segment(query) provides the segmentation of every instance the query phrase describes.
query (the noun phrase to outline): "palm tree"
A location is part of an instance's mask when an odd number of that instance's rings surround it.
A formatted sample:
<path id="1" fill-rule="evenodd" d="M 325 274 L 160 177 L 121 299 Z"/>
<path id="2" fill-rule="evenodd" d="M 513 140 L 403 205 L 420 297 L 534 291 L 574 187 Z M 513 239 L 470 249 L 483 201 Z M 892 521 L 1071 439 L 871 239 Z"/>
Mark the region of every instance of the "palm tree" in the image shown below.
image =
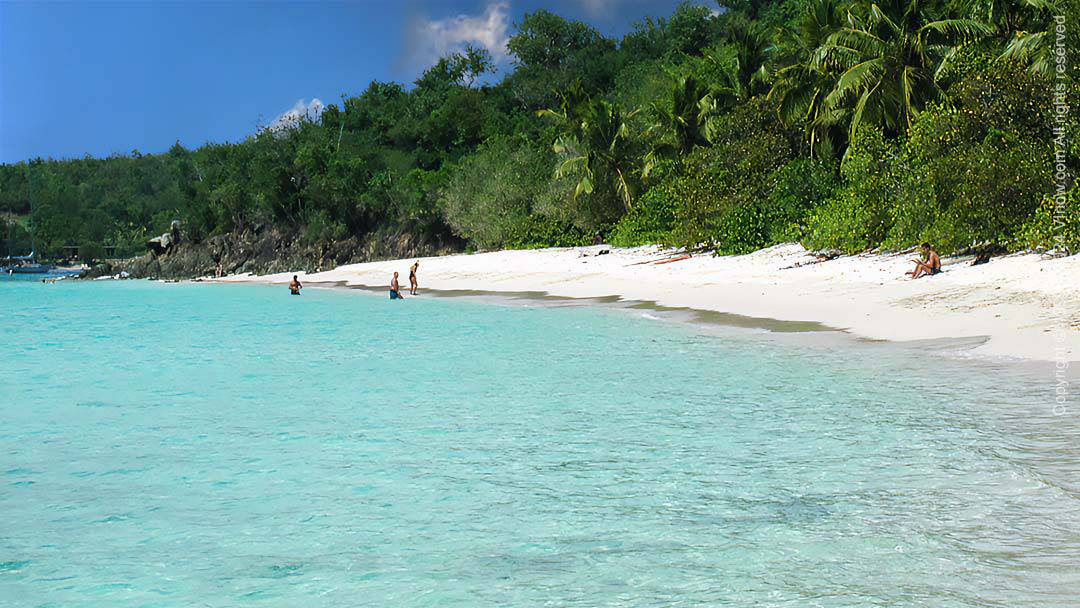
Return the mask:
<path id="1" fill-rule="evenodd" d="M 584 89 L 582 82 L 579 78 L 565 91 L 555 91 L 554 94 L 559 103 L 557 109 L 542 109 L 537 112 L 537 116 L 552 118 L 559 123 L 564 132 L 564 136 L 581 139 L 582 135 L 582 127 L 587 109 L 591 101 L 590 97 Z"/>
<path id="2" fill-rule="evenodd" d="M 801 124 L 806 131 L 812 155 L 824 158 L 830 157 L 844 145 L 845 131 L 836 125 L 843 123 L 849 112 L 841 108 L 827 111 L 822 108 L 826 95 L 834 88 L 844 62 L 841 53 L 817 53 L 845 23 L 845 15 L 840 0 L 811 0 L 793 29 L 781 28 L 778 33 L 778 66 L 769 96 L 777 102 L 779 118 L 787 125 Z"/>
<path id="3" fill-rule="evenodd" d="M 1009 3 L 1015 10 L 1006 13 L 1001 21 L 992 21 L 1009 38 L 1001 57 L 1023 63 L 1033 73 L 1051 77 L 1055 69 L 1055 58 L 1053 54 L 1054 26 L 1053 15 L 1057 13 L 1057 6 L 1054 0 L 1014 0 Z"/>
<path id="4" fill-rule="evenodd" d="M 689 153 L 694 147 L 710 145 L 705 134 L 705 123 L 715 107 L 711 92 L 692 76 L 686 76 L 675 83 L 672 89 L 672 107 L 670 111 L 665 108 L 661 115 L 664 122 L 672 134 L 677 151 L 681 153 Z"/>
<path id="5" fill-rule="evenodd" d="M 768 61 L 773 49 L 768 30 L 758 23 L 737 16 L 728 21 L 724 34 L 726 40 L 733 48 L 735 53 L 734 62 L 725 66 L 724 73 L 727 81 L 722 88 L 714 92 L 718 103 L 732 105 L 746 100 L 754 95 L 764 91 L 768 78 Z M 721 62 L 714 53 L 706 53 L 706 57 L 714 62 Z"/>
<path id="6" fill-rule="evenodd" d="M 884 0 L 857 7 L 862 10 L 848 14 L 850 23 L 829 36 L 827 42 L 815 51 L 815 59 L 824 64 L 835 62 L 842 66 L 835 84 L 822 101 L 821 111 L 827 116 L 838 110 L 849 110 L 849 137 L 853 138 L 863 123 L 879 124 L 888 134 L 900 134 L 910 127 L 914 119 L 927 103 L 942 96 L 936 78 L 959 44 L 992 33 L 993 27 L 974 19 L 933 19 L 927 10 L 927 0 Z"/>
<path id="7" fill-rule="evenodd" d="M 1028 30 L 1032 20 L 1035 14 L 1045 9 L 1052 9 L 1053 0 L 951 0 L 947 5 L 948 10 L 956 14 L 961 14 L 995 27 L 997 34 L 1007 39 L 1012 37 L 1015 33 Z"/>
<path id="8" fill-rule="evenodd" d="M 602 100 L 595 100 L 589 105 L 585 119 L 582 124 L 582 137 L 576 140 L 564 139 L 556 142 L 555 151 L 565 156 L 556 173 L 556 177 L 577 176 L 579 180 L 575 192 L 575 198 L 584 193 L 604 197 L 614 195 L 628 211 L 632 208 L 634 193 L 632 183 L 636 165 L 636 158 L 629 135 L 628 121 L 636 112 L 625 113 L 618 105 Z"/>
<path id="9" fill-rule="evenodd" d="M 676 80 L 671 90 L 670 105 L 657 103 L 651 105 L 655 120 L 646 132 L 646 137 L 656 142 L 644 159 L 643 176 L 647 176 L 660 160 L 690 153 L 696 147 L 710 145 L 706 132 L 709 119 L 717 107 L 711 92 L 691 74 Z"/>
<path id="10" fill-rule="evenodd" d="M 636 112 L 625 113 L 619 106 L 600 99 L 585 100 L 580 97 L 573 99 L 577 92 L 560 95 L 560 110 L 540 110 L 539 115 L 559 119 L 564 133 L 554 142 L 554 151 L 562 158 L 554 173 L 557 178 L 571 178 L 576 180 L 573 195 L 575 202 L 583 195 L 590 195 L 602 203 L 617 202 L 626 212 L 632 208 L 635 191 L 633 185 L 638 156 L 631 139 L 628 121 Z"/>
<path id="11" fill-rule="evenodd" d="M 746 19 L 740 15 L 734 15 L 726 24 L 724 36 L 734 53 L 733 57 L 722 49 L 711 49 L 704 52 L 705 59 L 718 68 L 720 83 L 709 90 L 709 105 L 704 125 L 706 139 L 711 139 L 719 126 L 717 121 L 722 119 L 720 115 L 760 93 L 767 92 L 769 76 L 769 60 L 775 49 L 766 28 L 758 23 Z"/>

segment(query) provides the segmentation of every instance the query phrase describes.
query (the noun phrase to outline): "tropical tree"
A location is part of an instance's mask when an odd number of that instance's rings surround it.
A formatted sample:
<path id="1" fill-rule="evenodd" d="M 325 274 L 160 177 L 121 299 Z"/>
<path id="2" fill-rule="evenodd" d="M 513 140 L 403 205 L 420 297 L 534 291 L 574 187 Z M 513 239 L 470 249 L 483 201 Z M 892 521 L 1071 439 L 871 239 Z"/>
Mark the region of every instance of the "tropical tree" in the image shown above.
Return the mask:
<path id="1" fill-rule="evenodd" d="M 844 27 L 846 15 L 840 0 L 811 0 L 806 6 L 802 15 L 792 28 L 780 28 L 778 32 L 778 66 L 769 96 L 776 101 L 780 118 L 788 126 L 801 125 L 809 139 L 811 155 L 823 158 L 833 157 L 846 143 L 846 130 L 839 126 L 849 113 L 843 107 L 826 111 L 823 107 L 826 96 L 835 87 L 842 63 L 837 56 L 841 53 L 819 53 L 818 50 L 827 44 L 831 36 Z"/>
<path id="2" fill-rule="evenodd" d="M 761 24 L 736 16 L 727 22 L 724 31 L 724 38 L 735 55 L 725 71 L 725 81 L 717 92 L 718 101 L 723 105 L 732 105 L 745 101 L 754 95 L 767 90 L 768 73 L 767 66 L 773 47 L 769 32 Z M 712 61 L 722 61 L 716 52 L 708 54 Z"/>
<path id="3" fill-rule="evenodd" d="M 769 6 L 771 0 L 717 0 L 718 6 L 725 11 L 749 19 L 757 19 L 764 10 Z"/>
<path id="4" fill-rule="evenodd" d="M 829 36 L 825 44 L 817 49 L 815 60 L 824 65 L 836 64 L 843 66 L 832 88 L 822 101 L 821 111 L 827 115 L 842 109 L 850 110 L 848 121 L 849 136 L 853 138 L 863 123 L 881 126 L 888 136 L 904 133 L 927 103 L 940 98 L 942 92 L 937 82 L 937 74 L 961 43 L 992 33 L 993 27 L 971 18 L 935 19 L 931 10 L 934 5 L 924 0 L 884 0 L 879 2 L 854 5 L 848 15 L 850 23 Z"/>
<path id="5" fill-rule="evenodd" d="M 952 0 L 946 4 L 947 10 L 952 13 L 965 16 L 994 26 L 997 34 L 1007 39 L 1013 36 L 1017 32 L 1028 30 L 1032 20 L 1038 13 L 1054 4 L 1053 0 Z"/>
<path id="6" fill-rule="evenodd" d="M 560 96 L 560 110 L 542 110 L 537 114 L 557 119 L 562 133 L 554 142 L 553 149 L 560 159 L 555 171 L 555 179 L 569 178 L 573 184 L 572 199 L 578 203 L 585 195 L 591 199 L 592 219 L 599 223 L 614 220 L 620 212 L 632 209 L 636 189 L 635 185 L 640 156 L 631 137 L 628 121 L 638 111 L 626 112 L 620 106 L 601 99 L 584 99 L 579 88 Z"/>
<path id="7" fill-rule="evenodd" d="M 1002 56 L 1026 66 L 1031 72 L 1049 77 L 1053 76 L 1055 68 L 1055 58 L 1053 53 L 1055 24 L 1054 17 L 1058 12 L 1055 0 L 1015 0 L 1006 4 L 1014 9 L 1008 12 L 999 12 L 1000 18 L 991 21 L 1008 38 Z M 989 5 L 997 4 L 986 0 Z"/>
<path id="8" fill-rule="evenodd" d="M 597 29 L 583 23 L 566 19 L 543 9 L 525 15 L 517 26 L 517 32 L 507 40 L 506 47 L 513 59 L 516 68 L 505 80 L 511 94 L 522 107 L 533 110 L 550 106 L 556 100 L 552 98 L 552 91 L 565 89 L 576 80 L 582 80 L 588 90 L 608 89 L 612 84 L 617 65 L 614 59 L 615 41 L 605 38 Z"/>
<path id="9" fill-rule="evenodd" d="M 658 161 L 689 153 L 697 146 L 708 146 L 707 127 L 710 117 L 716 112 L 716 104 L 711 93 L 690 74 L 679 79 L 672 85 L 670 103 L 653 103 L 651 107 L 654 120 L 647 130 L 645 136 L 654 142 L 649 152 L 643 160 L 643 175 L 647 176 Z"/>

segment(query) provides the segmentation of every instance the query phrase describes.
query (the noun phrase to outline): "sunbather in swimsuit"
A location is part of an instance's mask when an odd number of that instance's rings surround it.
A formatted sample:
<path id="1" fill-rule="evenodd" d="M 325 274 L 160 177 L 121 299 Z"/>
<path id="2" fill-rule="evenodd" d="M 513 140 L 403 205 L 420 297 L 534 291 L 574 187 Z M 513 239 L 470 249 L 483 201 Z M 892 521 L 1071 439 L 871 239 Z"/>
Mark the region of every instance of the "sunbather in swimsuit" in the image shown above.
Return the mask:
<path id="1" fill-rule="evenodd" d="M 911 260 L 916 264 L 915 270 L 905 273 L 915 279 L 927 275 L 934 275 L 942 273 L 940 256 L 931 248 L 930 244 L 924 242 L 921 246 L 924 260 Z"/>

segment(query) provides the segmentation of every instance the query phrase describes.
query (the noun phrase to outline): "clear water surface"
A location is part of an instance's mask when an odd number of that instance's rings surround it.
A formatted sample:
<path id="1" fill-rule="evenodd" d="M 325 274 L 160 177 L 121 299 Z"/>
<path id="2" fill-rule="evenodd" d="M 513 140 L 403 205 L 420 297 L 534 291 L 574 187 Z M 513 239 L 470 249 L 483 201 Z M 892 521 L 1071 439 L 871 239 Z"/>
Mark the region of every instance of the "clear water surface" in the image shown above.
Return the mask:
<path id="1" fill-rule="evenodd" d="M 1080 605 L 1080 408 L 1055 416 L 1049 376 L 877 344 L 825 344 L 644 319 L 641 312 L 598 308 L 504 305 L 422 298 L 393 304 L 371 294 L 310 289 L 297 299 L 280 287 L 10 282 L 0 286 L 0 606 L 421 606 L 1074 607 Z"/>

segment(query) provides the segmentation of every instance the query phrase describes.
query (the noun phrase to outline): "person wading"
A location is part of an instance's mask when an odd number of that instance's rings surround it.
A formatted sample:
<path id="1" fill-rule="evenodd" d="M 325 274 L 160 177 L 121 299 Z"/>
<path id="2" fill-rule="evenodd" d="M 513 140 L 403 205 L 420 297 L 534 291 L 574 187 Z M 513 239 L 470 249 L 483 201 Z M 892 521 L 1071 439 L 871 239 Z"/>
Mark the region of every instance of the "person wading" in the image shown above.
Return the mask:
<path id="1" fill-rule="evenodd" d="M 409 278 L 410 282 L 410 294 L 415 296 L 418 288 L 417 276 L 417 272 L 419 264 L 419 259 L 411 266 Z"/>
<path id="2" fill-rule="evenodd" d="M 400 292 L 398 276 L 399 276 L 399 272 L 394 272 L 390 287 L 389 296 L 391 300 L 400 299 L 404 299 Z"/>

